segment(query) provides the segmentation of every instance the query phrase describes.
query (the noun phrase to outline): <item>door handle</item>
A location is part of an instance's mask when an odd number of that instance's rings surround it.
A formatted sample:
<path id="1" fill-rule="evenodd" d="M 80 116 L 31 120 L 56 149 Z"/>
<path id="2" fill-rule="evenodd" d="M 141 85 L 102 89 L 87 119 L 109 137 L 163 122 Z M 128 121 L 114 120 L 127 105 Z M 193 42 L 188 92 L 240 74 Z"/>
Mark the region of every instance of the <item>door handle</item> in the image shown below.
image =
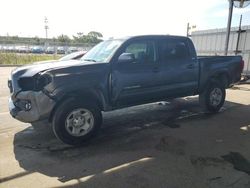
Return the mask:
<path id="1" fill-rule="evenodd" d="M 194 69 L 195 67 L 195 65 L 193 64 L 189 64 L 188 66 L 187 64 L 187 69 Z"/>

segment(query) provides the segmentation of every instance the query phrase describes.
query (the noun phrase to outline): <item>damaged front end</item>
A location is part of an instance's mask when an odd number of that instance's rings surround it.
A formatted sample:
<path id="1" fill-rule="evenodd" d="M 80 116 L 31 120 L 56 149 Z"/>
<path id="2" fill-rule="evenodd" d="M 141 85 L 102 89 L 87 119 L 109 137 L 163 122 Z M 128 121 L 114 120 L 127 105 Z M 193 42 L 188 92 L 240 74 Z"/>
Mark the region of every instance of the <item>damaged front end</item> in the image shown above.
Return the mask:
<path id="1" fill-rule="evenodd" d="M 26 74 L 20 75 L 18 71 L 12 72 L 11 80 L 8 81 L 8 85 L 10 89 L 11 95 L 9 102 L 9 106 L 10 114 L 15 118 L 23 122 L 29 122 L 29 123 L 38 121 L 44 119 L 48 118 L 51 112 L 55 105 L 54 99 L 49 94 L 48 90 L 45 89 L 53 81 L 53 76 L 46 72 L 42 73 L 38 73 L 32 76 Z"/>

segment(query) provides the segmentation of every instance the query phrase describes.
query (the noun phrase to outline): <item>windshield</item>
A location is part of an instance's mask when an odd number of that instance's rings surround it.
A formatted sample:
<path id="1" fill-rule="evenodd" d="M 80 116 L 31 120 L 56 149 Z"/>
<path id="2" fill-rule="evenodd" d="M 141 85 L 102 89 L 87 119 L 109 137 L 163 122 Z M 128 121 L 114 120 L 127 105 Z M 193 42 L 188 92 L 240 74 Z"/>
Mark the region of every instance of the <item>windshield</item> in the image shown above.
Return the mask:
<path id="1" fill-rule="evenodd" d="M 108 40 L 103 42 L 102 42 L 97 45 L 94 47 L 81 58 L 81 60 L 87 61 L 100 62 L 108 62 L 116 50 L 121 44 L 124 41 L 120 40 Z"/>

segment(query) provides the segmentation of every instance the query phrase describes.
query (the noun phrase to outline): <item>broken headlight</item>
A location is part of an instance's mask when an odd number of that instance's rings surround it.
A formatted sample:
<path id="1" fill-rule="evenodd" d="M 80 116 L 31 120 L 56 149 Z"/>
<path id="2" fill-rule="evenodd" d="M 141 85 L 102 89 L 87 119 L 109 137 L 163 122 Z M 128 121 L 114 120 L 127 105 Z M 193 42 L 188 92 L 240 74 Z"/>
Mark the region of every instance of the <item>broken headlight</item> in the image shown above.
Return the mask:
<path id="1" fill-rule="evenodd" d="M 18 82 L 19 87 L 24 91 L 26 91 L 33 90 L 34 88 L 34 81 L 32 77 L 23 77 L 19 79 Z"/>
<path id="2" fill-rule="evenodd" d="M 35 80 L 35 90 L 39 90 L 37 91 L 41 90 L 52 81 L 52 76 L 50 74 L 44 73 L 46 74 L 39 74 L 37 78 Z"/>
<path id="3" fill-rule="evenodd" d="M 28 91 L 32 90 L 35 91 L 39 91 L 41 90 L 52 81 L 52 76 L 46 73 L 44 74 L 39 74 L 35 76 L 31 77 L 24 77 L 19 79 L 18 82 L 18 83 L 20 87 L 23 91 Z"/>

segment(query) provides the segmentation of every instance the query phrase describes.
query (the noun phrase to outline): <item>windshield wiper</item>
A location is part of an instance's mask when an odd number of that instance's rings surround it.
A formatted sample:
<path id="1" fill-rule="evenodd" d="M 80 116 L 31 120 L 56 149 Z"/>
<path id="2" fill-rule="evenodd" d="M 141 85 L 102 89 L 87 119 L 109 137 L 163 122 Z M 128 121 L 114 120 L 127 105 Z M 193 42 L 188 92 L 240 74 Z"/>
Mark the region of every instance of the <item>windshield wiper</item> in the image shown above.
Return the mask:
<path id="1" fill-rule="evenodd" d="M 96 60 L 92 59 L 84 59 L 82 60 L 87 61 L 96 62 Z"/>

